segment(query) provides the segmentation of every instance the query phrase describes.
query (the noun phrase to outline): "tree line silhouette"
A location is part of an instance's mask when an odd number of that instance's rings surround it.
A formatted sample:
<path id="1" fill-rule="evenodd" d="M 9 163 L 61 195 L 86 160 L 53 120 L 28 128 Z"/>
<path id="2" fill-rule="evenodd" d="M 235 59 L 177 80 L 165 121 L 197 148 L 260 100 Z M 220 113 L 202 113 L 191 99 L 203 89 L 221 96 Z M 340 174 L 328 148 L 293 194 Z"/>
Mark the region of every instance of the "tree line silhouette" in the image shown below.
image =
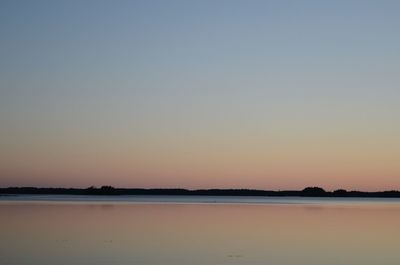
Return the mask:
<path id="1" fill-rule="evenodd" d="M 133 188 L 115 188 L 111 186 L 103 186 L 99 188 L 92 186 L 86 189 L 74 188 L 49 188 L 27 187 L 16 187 L 0 188 L 0 195 L 16 195 L 20 194 L 45 195 L 177 195 L 184 195 L 189 196 L 193 195 L 202 196 L 288 196 L 311 197 L 366 197 L 389 198 L 400 198 L 400 191 L 395 190 L 387 191 L 370 192 L 360 191 L 347 191 L 343 189 L 339 189 L 334 191 L 326 191 L 322 188 L 318 187 L 308 187 L 302 190 L 281 190 L 277 191 L 269 190 L 245 189 L 199 189 L 195 190 L 181 189 L 167 189 L 159 188 L 155 189 Z"/>

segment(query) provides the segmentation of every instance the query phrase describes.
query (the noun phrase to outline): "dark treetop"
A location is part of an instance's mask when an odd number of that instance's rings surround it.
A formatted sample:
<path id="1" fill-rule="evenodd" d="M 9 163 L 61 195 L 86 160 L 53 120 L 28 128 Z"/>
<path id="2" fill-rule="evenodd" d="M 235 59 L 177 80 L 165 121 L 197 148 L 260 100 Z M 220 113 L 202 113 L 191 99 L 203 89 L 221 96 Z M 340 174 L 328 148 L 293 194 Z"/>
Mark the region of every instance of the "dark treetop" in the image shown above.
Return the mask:
<path id="1" fill-rule="evenodd" d="M 332 192 L 323 189 L 319 187 L 308 187 L 302 190 L 285 190 L 279 191 L 247 189 L 200 189 L 196 190 L 180 189 L 164 189 L 122 188 L 115 188 L 111 186 L 103 186 L 100 188 L 93 187 L 93 186 L 85 189 L 73 188 L 48 188 L 26 187 L 16 187 L 0 188 L 0 195 L 25 194 L 52 195 L 187 195 L 222 196 L 290 196 L 313 197 L 370 197 L 393 198 L 400 198 L 400 192 L 395 190 L 389 191 L 372 192 L 354 191 L 347 191 L 343 189 L 339 189 Z"/>

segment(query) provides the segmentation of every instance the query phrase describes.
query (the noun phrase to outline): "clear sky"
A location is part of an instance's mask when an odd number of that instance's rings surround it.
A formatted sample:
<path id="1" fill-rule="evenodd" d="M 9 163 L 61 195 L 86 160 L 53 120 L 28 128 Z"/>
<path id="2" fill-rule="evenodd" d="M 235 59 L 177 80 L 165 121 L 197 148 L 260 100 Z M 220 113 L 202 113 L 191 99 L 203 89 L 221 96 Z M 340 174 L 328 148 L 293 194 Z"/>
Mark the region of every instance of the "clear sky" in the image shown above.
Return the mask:
<path id="1" fill-rule="evenodd" d="M 119 187 L 157 187 L 295 189 L 316 185 L 331 189 L 340 188 L 369 190 L 400 189 L 400 1 L 96 1 L 34 1 L 2 0 L 0 4 L 0 186 L 45 186 L 84 187 L 92 185 L 111 185 Z"/>

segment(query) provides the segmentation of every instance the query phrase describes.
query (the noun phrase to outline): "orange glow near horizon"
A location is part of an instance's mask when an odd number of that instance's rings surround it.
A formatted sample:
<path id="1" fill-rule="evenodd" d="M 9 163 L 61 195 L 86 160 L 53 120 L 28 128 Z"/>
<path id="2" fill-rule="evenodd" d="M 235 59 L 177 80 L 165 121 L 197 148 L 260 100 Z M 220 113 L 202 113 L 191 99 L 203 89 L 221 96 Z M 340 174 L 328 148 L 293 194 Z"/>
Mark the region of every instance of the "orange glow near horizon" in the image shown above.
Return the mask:
<path id="1" fill-rule="evenodd" d="M 150 141 L 129 145 L 116 141 L 110 146 L 95 142 L 77 142 L 44 148 L 33 154 L 40 148 L 25 149 L 15 156 L 4 156 L 0 165 L 1 179 L 0 186 L 48 186 L 81 187 L 107 185 L 118 187 L 153 187 L 170 188 L 174 187 L 195 189 L 200 188 L 242 188 L 265 189 L 301 189 L 307 186 L 320 186 L 330 190 L 341 188 L 371 191 L 400 189 L 400 171 L 398 149 L 388 138 L 378 143 L 371 143 L 366 139 L 355 138 L 351 139 L 325 138 L 315 139 L 282 137 L 277 134 L 269 140 L 261 137 L 228 139 L 221 136 L 222 141 L 192 137 L 162 143 Z"/>

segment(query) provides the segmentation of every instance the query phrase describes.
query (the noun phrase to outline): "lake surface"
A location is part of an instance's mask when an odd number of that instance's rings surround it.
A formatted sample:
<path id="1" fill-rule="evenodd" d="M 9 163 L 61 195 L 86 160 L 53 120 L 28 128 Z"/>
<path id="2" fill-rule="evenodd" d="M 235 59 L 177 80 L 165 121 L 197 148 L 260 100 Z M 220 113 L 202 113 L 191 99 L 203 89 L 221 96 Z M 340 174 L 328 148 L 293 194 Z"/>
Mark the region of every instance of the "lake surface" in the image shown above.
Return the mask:
<path id="1" fill-rule="evenodd" d="M 400 199 L 352 199 L 252 197 L 144 196 L 1 196 L 0 201 L 0 265 L 11 265 L 61 264 L 115 265 L 190 265 L 258 264 L 269 265 L 378 265 L 400 265 Z"/>

